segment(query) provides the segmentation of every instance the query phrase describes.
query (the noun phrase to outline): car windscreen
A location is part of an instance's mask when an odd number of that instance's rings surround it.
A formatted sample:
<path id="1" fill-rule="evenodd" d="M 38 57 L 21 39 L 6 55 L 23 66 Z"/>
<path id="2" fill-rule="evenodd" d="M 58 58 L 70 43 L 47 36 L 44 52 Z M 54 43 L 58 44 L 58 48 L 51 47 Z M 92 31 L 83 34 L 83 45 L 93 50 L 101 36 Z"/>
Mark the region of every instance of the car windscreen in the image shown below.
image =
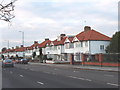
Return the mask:
<path id="1" fill-rule="evenodd" d="M 3 62 L 12 62 L 12 60 L 6 60 Z"/>

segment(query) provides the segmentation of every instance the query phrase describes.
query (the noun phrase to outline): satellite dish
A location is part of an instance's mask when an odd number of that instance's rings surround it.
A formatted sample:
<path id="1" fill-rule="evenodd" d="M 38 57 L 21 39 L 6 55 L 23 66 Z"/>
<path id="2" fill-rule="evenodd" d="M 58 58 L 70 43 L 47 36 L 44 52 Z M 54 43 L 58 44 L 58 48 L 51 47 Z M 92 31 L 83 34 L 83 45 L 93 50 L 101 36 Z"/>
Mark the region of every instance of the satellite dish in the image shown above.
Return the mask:
<path id="1" fill-rule="evenodd" d="M 7 22 L 11 22 L 9 21 L 15 17 L 14 14 L 14 8 L 15 6 L 14 5 L 15 1 L 18 1 L 16 0 L 12 0 L 8 3 L 7 4 L 3 4 L 4 0 L 2 0 L 2 2 L 0 4 L 0 20 L 3 20 Z"/>

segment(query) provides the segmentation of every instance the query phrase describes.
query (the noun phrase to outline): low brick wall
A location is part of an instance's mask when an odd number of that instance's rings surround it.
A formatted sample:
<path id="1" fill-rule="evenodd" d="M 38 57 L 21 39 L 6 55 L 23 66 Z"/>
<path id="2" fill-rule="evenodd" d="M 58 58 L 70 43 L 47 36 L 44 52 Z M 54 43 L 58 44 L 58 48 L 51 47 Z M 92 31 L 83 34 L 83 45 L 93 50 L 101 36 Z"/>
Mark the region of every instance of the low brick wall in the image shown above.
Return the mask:
<path id="1" fill-rule="evenodd" d="M 120 63 L 107 63 L 103 62 L 105 63 L 95 62 L 85 62 L 82 64 L 87 65 L 93 65 L 106 66 L 118 66 L 116 67 L 120 66 Z"/>

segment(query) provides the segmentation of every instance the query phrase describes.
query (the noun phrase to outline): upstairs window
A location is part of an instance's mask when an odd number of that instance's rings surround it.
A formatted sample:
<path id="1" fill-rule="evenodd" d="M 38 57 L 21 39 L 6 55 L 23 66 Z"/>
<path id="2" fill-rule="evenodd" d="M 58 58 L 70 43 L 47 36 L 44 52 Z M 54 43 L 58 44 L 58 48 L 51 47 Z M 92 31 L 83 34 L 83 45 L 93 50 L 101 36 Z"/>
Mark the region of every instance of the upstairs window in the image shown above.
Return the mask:
<path id="1" fill-rule="evenodd" d="M 100 50 L 104 50 L 104 45 L 100 45 Z"/>
<path id="2" fill-rule="evenodd" d="M 83 47 L 83 42 L 81 40 L 81 47 Z"/>
<path id="3" fill-rule="evenodd" d="M 57 50 L 57 46 L 54 46 L 54 50 Z"/>
<path id="4" fill-rule="evenodd" d="M 66 49 L 69 49 L 69 43 L 66 43 L 65 46 Z"/>
<path id="5" fill-rule="evenodd" d="M 85 46 L 87 47 L 88 46 L 88 42 L 86 40 L 85 42 Z"/>
<path id="6" fill-rule="evenodd" d="M 80 42 L 77 42 L 75 43 L 76 47 L 80 47 Z"/>
<path id="7" fill-rule="evenodd" d="M 69 48 L 74 48 L 74 44 L 72 43 L 70 43 L 69 46 Z"/>
<path id="8" fill-rule="evenodd" d="M 60 49 L 60 46 L 58 46 L 58 49 Z"/>

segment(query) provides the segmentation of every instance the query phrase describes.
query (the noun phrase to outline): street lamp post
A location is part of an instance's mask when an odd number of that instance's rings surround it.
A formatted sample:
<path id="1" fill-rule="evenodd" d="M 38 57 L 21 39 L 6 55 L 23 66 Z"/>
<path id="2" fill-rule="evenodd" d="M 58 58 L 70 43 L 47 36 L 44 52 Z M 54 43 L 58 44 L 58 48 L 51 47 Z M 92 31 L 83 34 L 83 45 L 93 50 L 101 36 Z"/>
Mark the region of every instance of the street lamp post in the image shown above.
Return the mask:
<path id="1" fill-rule="evenodd" d="M 18 31 L 22 33 L 22 39 L 23 51 L 23 59 L 25 57 L 24 50 L 24 32 L 22 31 Z"/>
<path id="2" fill-rule="evenodd" d="M 9 40 L 4 40 L 7 41 L 7 48 L 9 49 Z M 8 59 L 9 57 L 9 51 L 8 52 Z"/>

